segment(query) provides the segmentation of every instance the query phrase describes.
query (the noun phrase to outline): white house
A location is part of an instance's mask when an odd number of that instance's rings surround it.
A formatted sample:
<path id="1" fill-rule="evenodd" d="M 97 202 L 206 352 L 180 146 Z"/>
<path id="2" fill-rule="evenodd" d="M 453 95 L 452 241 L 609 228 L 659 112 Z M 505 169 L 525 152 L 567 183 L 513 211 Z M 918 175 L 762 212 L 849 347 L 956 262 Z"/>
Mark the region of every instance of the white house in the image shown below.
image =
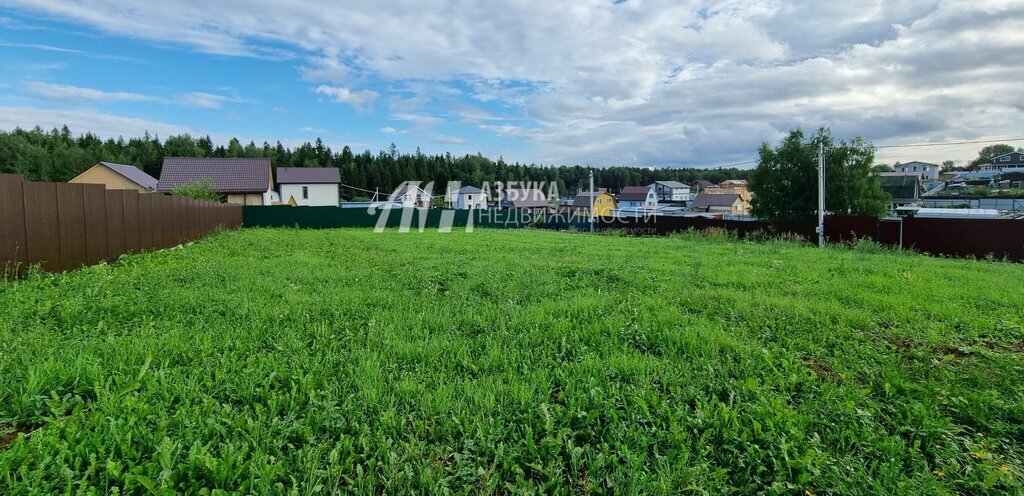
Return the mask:
<path id="1" fill-rule="evenodd" d="M 675 181 L 656 181 L 649 186 L 654 190 L 658 200 L 662 202 L 687 202 L 691 201 L 691 187 L 687 184 Z"/>
<path id="2" fill-rule="evenodd" d="M 461 210 L 482 209 L 488 208 L 487 199 L 485 194 L 481 189 L 471 186 L 464 186 L 451 193 L 450 201 L 453 208 Z"/>
<path id="3" fill-rule="evenodd" d="M 417 182 L 403 182 L 396 190 L 389 195 L 389 201 L 393 203 L 397 203 L 401 204 L 403 208 L 430 208 L 432 201 L 432 197 L 426 191 L 419 187 Z"/>
<path id="4" fill-rule="evenodd" d="M 902 173 L 906 175 L 920 175 L 924 181 L 938 179 L 939 173 L 940 165 L 916 161 L 901 164 L 894 166 L 894 172 L 898 173 Z"/>
<path id="5" fill-rule="evenodd" d="M 288 201 L 293 198 L 297 206 L 339 206 L 339 194 L 340 174 L 338 169 L 333 167 L 321 168 L 291 167 L 278 167 L 277 172 L 277 180 L 281 201 Z"/>
<path id="6" fill-rule="evenodd" d="M 656 207 L 658 204 L 658 198 L 655 192 L 655 188 L 651 186 L 627 186 L 622 189 L 617 199 L 619 208 Z"/>

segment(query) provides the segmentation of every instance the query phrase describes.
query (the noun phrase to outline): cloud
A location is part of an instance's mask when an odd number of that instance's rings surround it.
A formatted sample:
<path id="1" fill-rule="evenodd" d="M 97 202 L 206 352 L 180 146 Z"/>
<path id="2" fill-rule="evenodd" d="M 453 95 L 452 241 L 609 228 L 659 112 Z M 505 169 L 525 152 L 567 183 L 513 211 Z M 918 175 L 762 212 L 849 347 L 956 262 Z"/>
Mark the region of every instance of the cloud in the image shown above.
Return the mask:
<path id="1" fill-rule="evenodd" d="M 27 81 L 22 84 L 26 92 L 31 96 L 51 101 L 70 103 L 97 102 L 136 102 L 153 101 L 157 99 L 151 96 L 127 92 L 108 92 L 94 89 L 36 81 Z"/>
<path id="2" fill-rule="evenodd" d="M 299 127 L 298 131 L 304 133 L 312 133 L 326 135 L 324 134 L 329 134 L 329 131 L 325 129 L 309 126 L 304 126 L 300 128 Z"/>
<path id="3" fill-rule="evenodd" d="M 331 97 L 335 102 L 348 104 L 359 113 L 365 113 L 372 110 L 372 103 L 380 96 L 377 92 L 366 90 L 362 90 L 352 91 L 344 87 L 322 85 L 314 89 L 316 93 L 325 95 Z"/>
<path id="4" fill-rule="evenodd" d="M 177 103 L 184 106 L 203 109 L 220 109 L 227 103 L 236 103 L 245 102 L 245 100 L 237 97 L 231 97 L 201 92 L 190 92 L 181 95 L 174 100 Z"/>
<path id="5" fill-rule="evenodd" d="M 397 130 L 393 127 L 384 127 L 380 129 L 380 132 L 387 134 L 393 134 L 397 132 Z"/>
<path id="6" fill-rule="evenodd" d="M 410 123 L 410 131 L 431 139 L 446 139 L 433 128 L 447 124 L 442 117 L 514 142 L 540 161 L 604 164 L 714 165 L 750 159 L 762 141 L 776 141 L 793 127 L 832 126 L 836 135 L 862 134 L 880 143 L 933 142 L 1019 134 L 1019 119 L 1024 93 L 1024 3 L 996 0 L 866 0 L 862 2 L 649 0 L 638 2 L 525 0 L 498 7 L 491 3 L 389 0 L 328 10 L 313 0 L 234 2 L 111 0 L 10 0 L 16 7 L 93 26 L 116 34 L 192 47 L 201 52 L 262 57 L 294 49 L 306 60 L 296 68 L 304 79 L 320 84 L 313 91 L 367 113 L 382 93 L 357 87 L 385 90 L 391 119 Z M 910 153 L 923 160 L 940 161 L 964 150 L 939 148 L 878 151 L 881 159 Z M 466 101 L 477 101 L 482 108 L 472 110 Z"/>
<path id="7" fill-rule="evenodd" d="M 163 136 L 174 134 L 187 133 L 197 136 L 209 134 L 224 144 L 231 138 L 222 133 L 211 132 L 205 129 L 138 118 L 107 114 L 92 108 L 82 107 L 67 109 L 51 109 L 31 107 L 0 107 L 0 129 L 12 129 L 16 127 L 30 129 L 38 125 L 44 129 L 58 128 L 66 124 L 75 132 L 83 132 L 90 131 L 100 136 L 115 138 L 119 136 L 140 136 L 146 131 Z"/>

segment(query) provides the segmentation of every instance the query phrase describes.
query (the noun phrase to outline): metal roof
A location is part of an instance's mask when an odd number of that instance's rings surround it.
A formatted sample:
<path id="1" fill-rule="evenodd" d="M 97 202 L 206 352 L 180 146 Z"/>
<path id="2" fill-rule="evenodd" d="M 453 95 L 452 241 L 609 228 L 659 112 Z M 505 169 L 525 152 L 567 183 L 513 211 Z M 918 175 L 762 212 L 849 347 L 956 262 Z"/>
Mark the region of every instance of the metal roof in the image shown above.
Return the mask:
<path id="1" fill-rule="evenodd" d="M 164 160 L 157 192 L 168 192 L 185 183 L 206 179 L 212 183 L 218 193 L 245 193 L 266 192 L 272 187 L 270 158 L 206 158 L 184 157 L 168 157 Z"/>
<path id="2" fill-rule="evenodd" d="M 676 181 L 656 181 L 651 185 L 658 184 L 674 189 L 677 188 L 689 188 L 690 186 L 684 183 Z"/>
<path id="3" fill-rule="evenodd" d="M 482 189 L 472 186 L 464 186 L 455 191 L 455 195 L 470 194 L 475 194 L 482 193 Z"/>
<path id="4" fill-rule="evenodd" d="M 524 208 L 547 207 L 547 199 L 543 191 L 536 189 L 511 189 L 503 191 L 503 202 L 513 208 Z"/>
<path id="5" fill-rule="evenodd" d="M 340 174 L 338 169 L 334 167 L 315 168 L 311 167 L 277 167 L 277 184 L 331 184 L 340 183 Z"/>
<path id="6" fill-rule="evenodd" d="M 646 201 L 648 195 L 651 190 L 651 186 L 628 186 L 623 188 L 618 196 L 618 201 Z"/>
<path id="7" fill-rule="evenodd" d="M 739 194 L 711 194 L 703 193 L 698 195 L 691 206 L 692 209 L 705 208 L 716 206 L 731 206 L 737 201 L 742 199 Z"/>
<path id="8" fill-rule="evenodd" d="M 151 190 L 155 190 L 158 185 L 158 180 L 147 174 L 135 166 L 105 162 L 100 163 L 118 174 L 139 185 Z"/>
<path id="9" fill-rule="evenodd" d="M 583 192 L 578 194 L 574 197 L 573 206 L 575 207 L 590 208 L 591 204 L 591 196 L 595 196 L 595 194 L 591 192 Z M 602 190 L 596 193 L 596 197 L 607 192 L 606 191 Z"/>

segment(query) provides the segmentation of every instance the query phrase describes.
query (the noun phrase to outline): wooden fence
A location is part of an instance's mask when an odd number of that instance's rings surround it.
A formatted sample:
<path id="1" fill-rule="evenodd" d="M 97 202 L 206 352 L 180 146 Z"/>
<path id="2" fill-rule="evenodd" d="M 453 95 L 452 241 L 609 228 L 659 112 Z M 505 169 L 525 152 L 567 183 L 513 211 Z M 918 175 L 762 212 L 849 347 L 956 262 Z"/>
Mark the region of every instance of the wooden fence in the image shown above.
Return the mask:
<path id="1" fill-rule="evenodd" d="M 26 182 L 20 175 L 0 174 L 0 278 L 21 275 L 29 265 L 39 264 L 44 271 L 57 272 L 117 259 L 122 253 L 166 248 L 200 238 L 217 228 L 236 228 L 242 224 L 242 206 L 123 190 L 107 190 L 101 185 L 42 182 Z"/>

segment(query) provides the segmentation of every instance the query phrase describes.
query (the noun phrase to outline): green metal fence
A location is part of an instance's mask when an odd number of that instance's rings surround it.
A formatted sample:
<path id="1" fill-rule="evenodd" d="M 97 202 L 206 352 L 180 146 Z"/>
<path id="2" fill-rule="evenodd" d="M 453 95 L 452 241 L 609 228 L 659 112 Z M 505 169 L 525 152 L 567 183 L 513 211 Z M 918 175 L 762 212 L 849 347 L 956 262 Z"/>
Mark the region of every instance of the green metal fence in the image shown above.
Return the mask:
<path id="1" fill-rule="evenodd" d="M 557 229 L 587 229 L 586 223 L 580 219 L 571 219 L 548 217 L 530 212 L 503 210 L 386 209 L 374 210 L 362 208 L 261 206 L 245 206 L 243 212 L 243 227 L 295 227 L 316 229 L 350 227 L 407 227 L 412 230 L 441 228 L 464 229 L 468 227 L 506 228 L 545 227 Z"/>

